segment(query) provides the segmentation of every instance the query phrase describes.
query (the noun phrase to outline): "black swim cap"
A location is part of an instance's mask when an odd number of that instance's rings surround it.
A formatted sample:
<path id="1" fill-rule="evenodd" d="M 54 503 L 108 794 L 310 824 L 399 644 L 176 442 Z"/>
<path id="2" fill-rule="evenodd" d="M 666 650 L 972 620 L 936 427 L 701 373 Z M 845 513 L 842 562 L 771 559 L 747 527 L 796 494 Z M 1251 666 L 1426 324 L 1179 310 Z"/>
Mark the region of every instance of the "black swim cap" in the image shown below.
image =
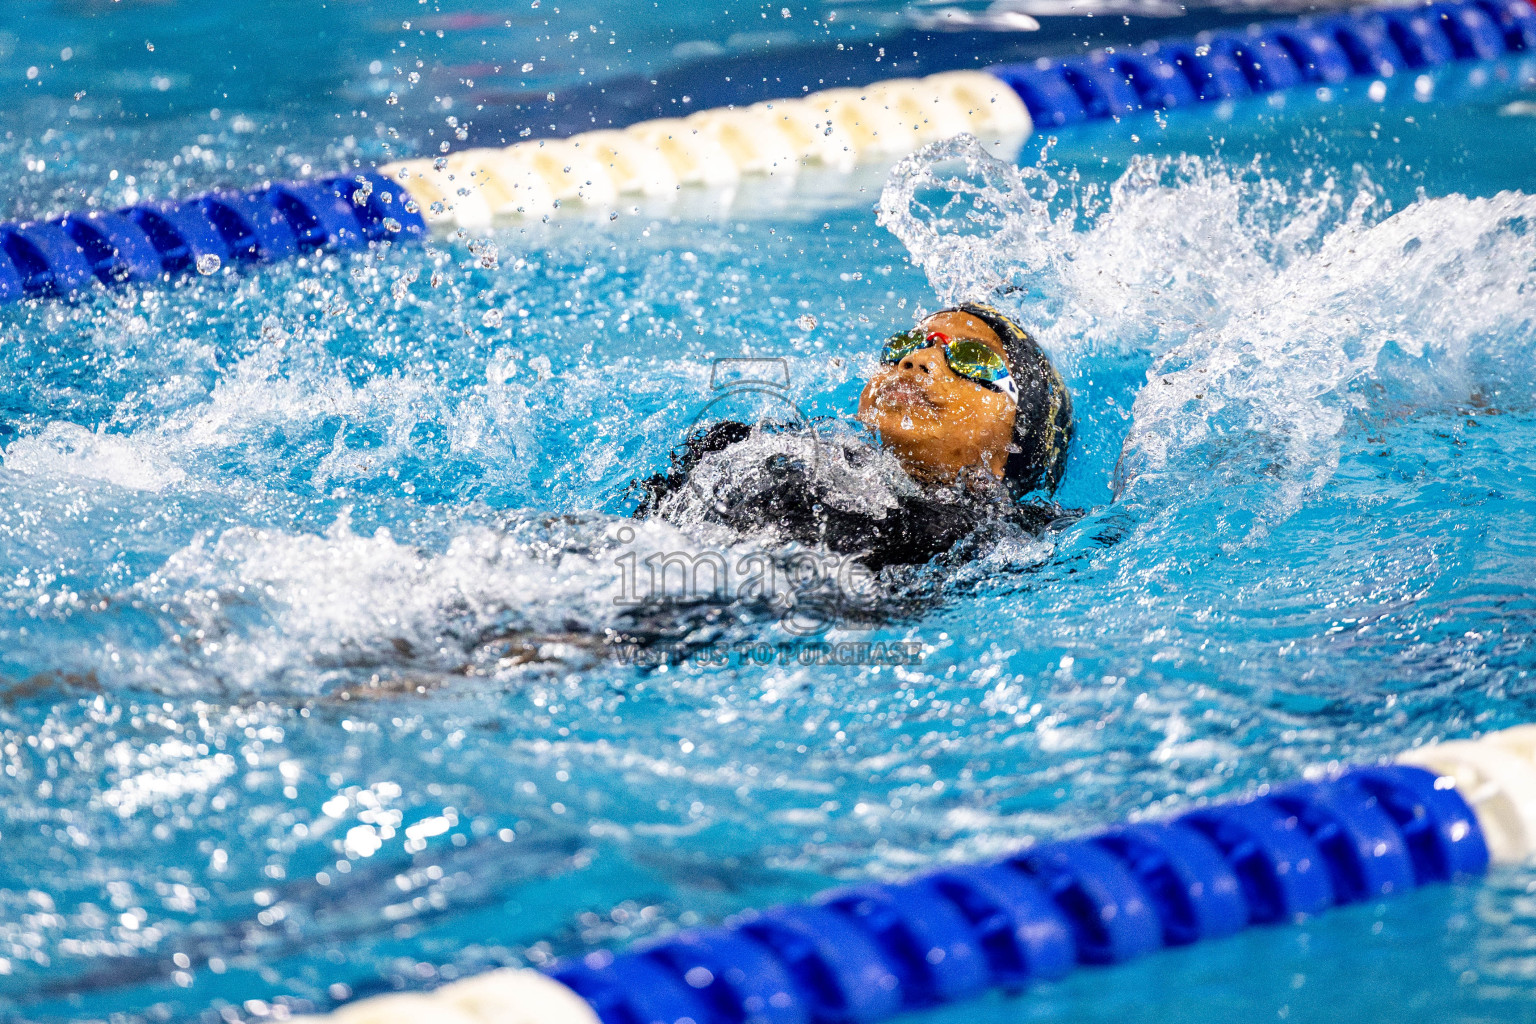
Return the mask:
<path id="1" fill-rule="evenodd" d="M 1037 489 L 1055 490 L 1063 471 L 1073 426 L 1070 395 L 1062 379 L 1039 345 L 1015 320 L 993 306 L 977 303 L 964 303 L 937 312 L 964 312 L 983 322 L 998 335 L 1003 344 L 1011 374 L 1017 386 L 1019 400 L 1010 451 L 1004 469 L 1004 480 L 1015 497 Z"/>

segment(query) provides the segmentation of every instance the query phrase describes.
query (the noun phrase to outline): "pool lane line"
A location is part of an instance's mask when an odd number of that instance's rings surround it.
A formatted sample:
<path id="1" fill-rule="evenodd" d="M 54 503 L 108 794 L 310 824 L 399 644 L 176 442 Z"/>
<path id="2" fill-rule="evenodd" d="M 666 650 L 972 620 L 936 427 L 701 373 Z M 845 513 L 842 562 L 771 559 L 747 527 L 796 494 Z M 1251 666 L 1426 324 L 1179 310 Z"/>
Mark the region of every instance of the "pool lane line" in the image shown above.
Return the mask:
<path id="1" fill-rule="evenodd" d="M 1031 119 L 1019 94 L 996 76 L 984 71 L 955 71 L 917 79 L 898 79 L 860 88 L 840 88 L 744 106 L 703 110 L 687 117 L 644 121 L 620 130 L 604 129 L 555 140 L 530 140 L 505 147 L 475 148 L 384 165 L 379 171 L 412 191 L 429 223 L 481 229 L 502 218 L 545 217 L 567 202 L 608 209 L 624 199 L 673 195 L 684 186 L 728 186 L 750 176 L 793 179 L 807 163 L 845 171 L 873 158 L 905 155 L 927 143 L 965 132 L 990 140 L 1022 139 L 1031 132 Z"/>
<path id="2" fill-rule="evenodd" d="M 1127 824 L 1085 837 L 1036 845 L 992 863 L 946 866 L 897 883 L 867 883 L 828 890 L 807 903 L 742 913 L 717 927 L 690 929 L 618 952 L 599 951 L 540 970 L 503 968 L 421 993 L 386 994 L 354 1002 L 326 1015 L 295 1018 L 308 1024 L 400 1024 L 428 1020 L 445 1024 L 868 1024 L 1000 989 L 1017 992 L 1085 965 L 1113 965 L 1167 948 L 1227 936 L 1254 925 L 1280 925 L 1310 918 L 1332 907 L 1371 902 L 1423 886 L 1478 877 L 1492 864 L 1519 864 L 1536 854 L 1536 726 L 1521 726 L 1480 737 L 1419 747 L 1386 764 L 1351 768 L 1327 779 L 1260 788 L 1251 798 L 1202 806 L 1169 821 Z"/>
<path id="3" fill-rule="evenodd" d="M 1424 71 L 1462 60 L 1491 60 L 1509 53 L 1536 51 L 1536 12 L 1526 0 L 1455 0 L 1416 5 L 1367 7 L 1327 17 L 1253 25 L 1244 30 L 1203 33 L 1191 39 L 1154 41 L 1132 52 L 1103 51 L 1083 57 L 1000 66 L 990 69 L 1023 96 L 1036 127 L 1053 127 L 1122 116 L 1149 109 L 1165 109 L 1258 96 L 1304 86 L 1327 88 L 1355 79 L 1384 78 Z"/>
<path id="4" fill-rule="evenodd" d="M 1468 61 L 1536 51 L 1536 0 L 1448 0 L 1423 5 L 1363 7 L 1332 16 L 1278 21 L 1091 54 L 843 88 L 571 136 L 395 162 L 368 172 L 201 195 L 180 202 L 145 202 L 114 212 L 87 210 L 47 220 L 0 224 L 0 303 L 35 297 L 75 297 L 95 288 L 214 271 L 227 264 L 272 262 L 314 249 L 351 250 L 455 228 L 487 228 L 498 220 L 550 216 L 566 204 L 599 209 L 643 197 L 676 195 L 684 186 L 726 186 L 751 176 L 793 178 L 806 163 L 845 170 L 869 159 L 904 154 L 927 142 L 968 131 L 988 142 L 1020 139 L 1036 128 L 1054 128 L 1308 88 L 1323 90 L 1354 81 L 1377 81 Z"/>
<path id="5" fill-rule="evenodd" d="M 849 168 L 863 161 L 911 152 L 924 143 L 968 131 L 989 142 L 1021 137 L 1030 131 L 1260 96 L 1300 87 L 1327 89 L 1354 80 L 1384 79 L 1468 60 L 1490 60 L 1512 53 L 1536 52 L 1536 13 L 1526 0 L 1450 0 L 1421 6 L 1363 8 L 1328 17 L 1274 22 L 1145 44 L 1135 50 L 994 66 L 983 72 L 956 72 L 822 92 L 580 134 L 561 140 L 535 140 L 396 162 L 379 169 L 413 191 L 431 223 L 479 229 L 503 218 L 547 217 L 565 202 L 610 209 L 624 197 L 668 195 L 687 185 L 729 185 L 750 175 L 793 177 L 803 163 Z"/>
<path id="6" fill-rule="evenodd" d="M 211 274 L 230 262 L 270 263 L 318 249 L 361 249 L 385 239 L 408 239 L 426 234 L 426 226 L 410 196 L 394 182 L 372 171 L 312 180 L 272 183 L 254 190 L 213 192 L 178 202 L 145 202 L 113 212 L 96 210 L 74 212 L 48 220 L 0 224 L 0 303 L 31 297 L 75 297 L 92 287 L 151 281 L 193 273 Z"/>

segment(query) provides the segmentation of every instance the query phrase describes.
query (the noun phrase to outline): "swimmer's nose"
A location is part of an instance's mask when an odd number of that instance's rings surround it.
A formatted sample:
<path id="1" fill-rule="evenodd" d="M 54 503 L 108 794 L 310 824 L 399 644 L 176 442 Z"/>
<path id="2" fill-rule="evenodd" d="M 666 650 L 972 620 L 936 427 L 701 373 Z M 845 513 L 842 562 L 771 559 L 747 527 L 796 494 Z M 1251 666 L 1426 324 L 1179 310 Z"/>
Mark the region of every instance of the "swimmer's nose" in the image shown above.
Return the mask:
<path id="1" fill-rule="evenodd" d="M 912 353 L 902 361 L 901 368 L 905 370 L 919 370 L 925 374 L 931 375 L 934 370 L 934 360 L 937 355 L 937 349 L 931 346 Z"/>

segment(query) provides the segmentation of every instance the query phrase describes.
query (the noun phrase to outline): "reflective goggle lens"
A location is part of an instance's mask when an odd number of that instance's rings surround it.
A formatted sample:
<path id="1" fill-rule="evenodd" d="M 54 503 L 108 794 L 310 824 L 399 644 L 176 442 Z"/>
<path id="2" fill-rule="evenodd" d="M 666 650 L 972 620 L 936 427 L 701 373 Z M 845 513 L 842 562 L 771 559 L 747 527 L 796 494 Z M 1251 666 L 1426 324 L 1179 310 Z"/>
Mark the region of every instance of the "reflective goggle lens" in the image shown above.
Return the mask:
<path id="1" fill-rule="evenodd" d="M 960 375 L 979 382 L 994 383 L 1009 375 L 1005 361 L 995 350 L 979 341 L 967 339 L 960 339 L 945 346 L 945 355 L 951 369 Z"/>
<path id="2" fill-rule="evenodd" d="M 925 347 L 928 343 L 926 335 L 920 330 L 915 329 L 892 336 L 886 343 L 882 353 L 882 361 L 889 364 L 894 364 L 899 362 L 908 355 Z"/>
<path id="3" fill-rule="evenodd" d="M 1010 377 L 1005 360 L 993 349 L 980 341 L 972 339 L 950 340 L 948 336 L 938 332 L 925 333 L 919 328 L 892 336 L 886 343 L 882 352 L 882 361 L 888 364 L 896 364 L 909 355 L 931 344 L 939 344 L 951 369 L 958 374 L 979 383 L 997 385 Z M 1011 388 L 1000 388 L 1012 394 Z"/>

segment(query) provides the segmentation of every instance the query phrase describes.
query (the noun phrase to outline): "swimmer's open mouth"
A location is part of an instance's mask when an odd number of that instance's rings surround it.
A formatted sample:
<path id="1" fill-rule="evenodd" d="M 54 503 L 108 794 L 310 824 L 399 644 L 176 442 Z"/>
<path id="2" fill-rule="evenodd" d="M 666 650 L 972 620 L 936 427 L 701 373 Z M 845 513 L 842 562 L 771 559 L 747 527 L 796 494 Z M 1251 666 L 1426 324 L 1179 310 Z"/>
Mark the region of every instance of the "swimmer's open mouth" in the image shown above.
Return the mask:
<path id="1" fill-rule="evenodd" d="M 877 386 L 873 398 L 874 403 L 878 408 L 901 407 L 917 407 L 929 410 L 937 411 L 939 406 L 922 386 L 904 377 L 896 377 Z"/>

